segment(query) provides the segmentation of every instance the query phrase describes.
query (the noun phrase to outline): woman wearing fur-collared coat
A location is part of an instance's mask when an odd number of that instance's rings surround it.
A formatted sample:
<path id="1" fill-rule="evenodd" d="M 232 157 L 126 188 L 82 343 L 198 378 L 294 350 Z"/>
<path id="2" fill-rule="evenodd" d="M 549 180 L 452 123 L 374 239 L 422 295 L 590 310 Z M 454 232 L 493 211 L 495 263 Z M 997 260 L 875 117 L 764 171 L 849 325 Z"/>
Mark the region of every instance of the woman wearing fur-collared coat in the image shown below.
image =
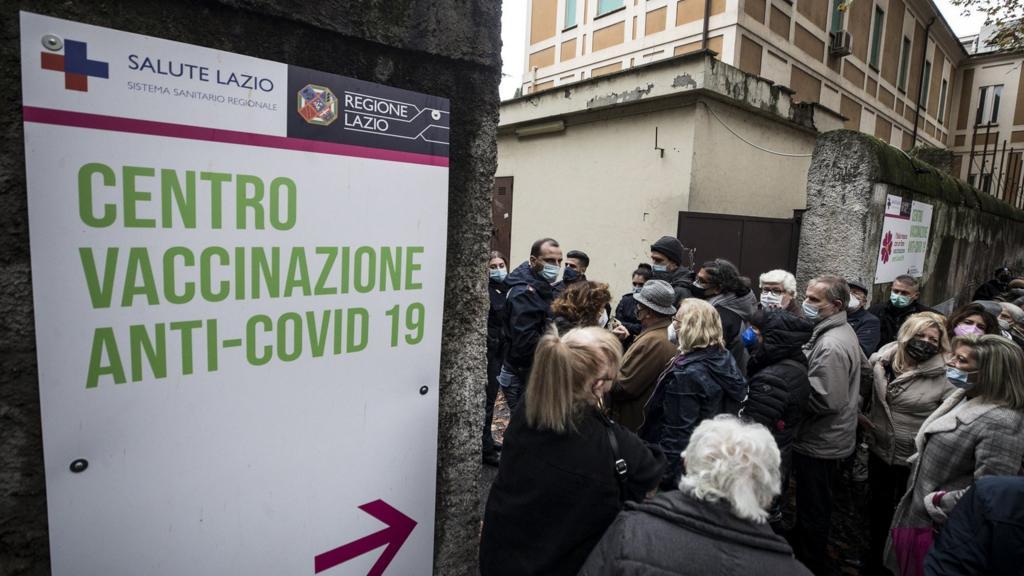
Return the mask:
<path id="1" fill-rule="evenodd" d="M 1000 336 L 988 335 L 979 338 L 966 337 L 953 340 L 954 353 L 946 371 L 950 380 L 957 388 L 923 424 L 915 439 L 917 453 L 910 458 L 912 467 L 909 486 L 896 511 L 886 548 L 886 566 L 899 576 L 915 576 L 923 573 L 923 559 L 931 545 L 934 530 L 939 529 L 959 498 L 977 479 L 985 476 L 1014 475 L 1020 472 L 1024 458 L 1024 352 L 1010 341 Z"/>

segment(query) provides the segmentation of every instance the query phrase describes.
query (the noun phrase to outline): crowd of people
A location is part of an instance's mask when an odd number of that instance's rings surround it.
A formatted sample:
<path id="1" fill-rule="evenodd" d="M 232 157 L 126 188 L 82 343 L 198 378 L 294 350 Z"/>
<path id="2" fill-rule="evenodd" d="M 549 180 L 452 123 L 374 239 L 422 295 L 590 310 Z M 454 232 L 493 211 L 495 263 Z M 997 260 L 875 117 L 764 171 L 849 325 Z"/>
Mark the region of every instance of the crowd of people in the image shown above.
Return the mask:
<path id="1" fill-rule="evenodd" d="M 565 254 L 554 238 L 536 240 L 527 260 L 512 270 L 502 253 L 490 253 L 486 407 L 483 431 L 483 463 L 499 467 L 485 507 L 480 549 L 481 575 L 640 574 L 832 574 L 828 551 L 835 488 L 845 470 L 865 469 L 871 502 L 865 512 L 871 530 L 864 574 L 928 575 L 1017 574 L 1024 562 L 1024 351 L 1024 281 L 1004 267 L 978 289 L 974 299 L 945 317 L 920 302 L 919 280 L 908 275 L 896 278 L 885 302 L 869 306 L 870 284 L 829 274 L 812 279 L 799 297 L 793 273 L 773 269 L 752 282 L 726 259 L 711 260 L 694 269 L 684 263 L 686 251 L 678 239 L 666 235 L 651 245 L 650 259 L 632 272 L 633 290 L 613 305 L 607 284 L 587 279 L 588 255 L 576 249 Z M 493 406 L 500 389 L 511 414 L 501 445 L 492 437 Z"/>

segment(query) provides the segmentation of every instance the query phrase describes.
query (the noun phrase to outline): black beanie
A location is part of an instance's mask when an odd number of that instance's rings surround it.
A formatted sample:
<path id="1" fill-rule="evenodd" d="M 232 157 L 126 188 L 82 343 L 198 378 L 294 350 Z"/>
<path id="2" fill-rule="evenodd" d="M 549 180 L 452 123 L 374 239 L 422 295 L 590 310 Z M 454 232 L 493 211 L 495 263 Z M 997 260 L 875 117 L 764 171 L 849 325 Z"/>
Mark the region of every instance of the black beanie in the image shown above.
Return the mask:
<path id="1" fill-rule="evenodd" d="M 677 265 L 682 265 L 684 248 L 682 244 L 677 238 L 669 236 L 663 236 L 650 246 L 651 252 L 657 252 L 665 256 Z"/>

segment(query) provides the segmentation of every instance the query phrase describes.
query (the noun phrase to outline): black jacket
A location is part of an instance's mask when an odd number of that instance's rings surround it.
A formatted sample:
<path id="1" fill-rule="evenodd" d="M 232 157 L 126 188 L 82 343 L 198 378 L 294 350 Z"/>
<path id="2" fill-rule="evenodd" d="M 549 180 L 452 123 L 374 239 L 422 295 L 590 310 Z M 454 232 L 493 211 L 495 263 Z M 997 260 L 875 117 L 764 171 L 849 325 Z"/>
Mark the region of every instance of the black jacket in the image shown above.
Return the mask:
<path id="1" fill-rule="evenodd" d="M 614 472 L 614 459 L 608 433 L 611 428 L 618 443 L 618 457 L 626 460 L 628 471 L 625 494 L 628 500 L 639 501 L 657 485 L 665 465 L 664 456 L 656 449 L 651 449 L 632 433 L 604 417 L 594 408 L 586 408 L 577 419 L 577 431 L 563 434 L 528 427 L 521 402 L 505 434 L 500 467 L 487 501 L 480 547 L 480 572 L 482 576 L 575 575 L 591 550 L 614 519 L 620 508 L 619 485 Z"/>
<path id="2" fill-rule="evenodd" d="M 986 300 L 994 300 L 1009 288 L 1008 283 L 1003 283 L 996 279 L 991 279 L 980 286 L 975 292 L 971 301 Z"/>
<path id="3" fill-rule="evenodd" d="M 922 305 L 919 301 L 915 301 L 906 307 L 902 308 L 895 307 L 891 302 L 887 302 L 874 305 L 868 311 L 880 320 L 880 338 L 876 348 L 880 348 L 886 344 L 895 341 L 899 330 L 905 320 L 910 316 L 917 313 L 927 311 L 932 311 L 929 307 Z"/>
<path id="4" fill-rule="evenodd" d="M 630 292 L 622 296 L 615 310 L 615 318 L 629 331 L 630 339 L 634 338 L 639 335 L 643 328 L 639 320 L 636 315 L 637 309 L 634 297 L 634 293 Z"/>
<path id="5" fill-rule="evenodd" d="M 724 575 L 765 576 L 811 576 L 810 571 L 794 558 L 792 549 L 783 537 L 775 535 L 767 523 L 760 524 L 736 517 L 725 502 L 706 502 L 679 491 L 672 491 L 638 504 L 627 504 L 590 555 L 580 572 L 580 576 L 693 576 Z"/>
<path id="6" fill-rule="evenodd" d="M 875 315 L 862 308 L 860 308 L 855 311 L 847 311 L 847 321 L 854 330 L 857 336 L 861 347 L 866 357 L 869 357 L 880 348 L 878 343 L 881 336 L 880 331 L 880 321 Z"/>
<path id="7" fill-rule="evenodd" d="M 505 340 L 504 366 L 525 383 L 529 375 L 536 345 L 546 329 L 551 318 L 550 306 L 553 299 L 553 292 L 551 284 L 534 274 L 528 262 L 524 262 L 507 276 L 505 282 L 507 289 L 503 333 Z"/>
<path id="8" fill-rule="evenodd" d="M 675 294 L 674 306 L 678 307 L 680 302 L 685 298 L 698 297 L 702 297 L 703 291 L 693 286 L 693 281 L 696 277 L 695 273 L 687 268 L 679 267 L 673 272 L 652 272 L 652 279 L 662 280 L 667 282 L 673 287 Z"/>
<path id="9" fill-rule="evenodd" d="M 723 413 L 737 414 L 747 393 L 747 385 L 732 356 L 728 351 L 718 346 L 695 350 L 678 357 L 661 377 L 645 408 L 644 421 L 638 433 L 646 441 L 660 446 L 665 453 L 668 463 L 668 468 L 662 483 L 662 488 L 671 489 L 677 485 L 682 469 L 681 452 L 686 448 L 693 430 L 704 420 Z"/>
<path id="10" fill-rule="evenodd" d="M 494 350 L 501 350 L 503 341 L 503 333 L 504 313 L 506 298 L 507 288 L 504 281 L 497 281 L 489 278 L 488 289 L 490 304 L 487 320 L 487 346 L 489 351 Z"/>
<path id="11" fill-rule="evenodd" d="M 761 331 L 763 343 L 755 348 L 747 365 L 749 393 L 741 415 L 763 425 L 772 433 L 781 452 L 787 461 L 789 449 L 796 435 L 811 390 L 808 374 L 807 358 L 801 347 L 810 340 L 815 324 L 808 320 L 796 317 L 784 311 L 766 311 Z"/>
<path id="12" fill-rule="evenodd" d="M 959 576 L 1021 574 L 1024 564 L 1024 478 L 1017 476 L 987 476 L 978 480 L 973 488 L 967 492 L 957 504 L 925 559 L 924 568 L 926 576 Z"/>

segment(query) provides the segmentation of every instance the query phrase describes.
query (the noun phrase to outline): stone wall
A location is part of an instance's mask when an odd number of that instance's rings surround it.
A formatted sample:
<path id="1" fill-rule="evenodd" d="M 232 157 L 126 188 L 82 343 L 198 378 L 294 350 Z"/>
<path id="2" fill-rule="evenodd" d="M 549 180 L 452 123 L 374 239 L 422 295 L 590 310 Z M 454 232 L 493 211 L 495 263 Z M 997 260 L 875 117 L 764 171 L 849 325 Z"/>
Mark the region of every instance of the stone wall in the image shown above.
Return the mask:
<path id="1" fill-rule="evenodd" d="M 227 0 L 49 2 L 38 0 L 5 3 L 0 44 L 0 71 L 5 80 L 0 88 L 0 201 L 0 296 L 4 309 L 0 321 L 0 573 L 5 576 L 50 574 L 28 235 L 21 106 L 18 9 L 273 60 L 445 97 L 451 100 L 451 147 L 448 248 L 441 372 L 435 573 L 448 575 L 475 574 L 479 525 L 480 423 L 485 368 L 484 319 L 487 307 L 484 265 L 490 230 L 490 194 L 496 163 L 497 89 L 500 78 L 500 3 L 492 0 L 329 0 L 322 2 Z"/>
<path id="2" fill-rule="evenodd" d="M 988 195 L 980 193 L 965 183 L 870 136 L 857 132 L 840 130 L 823 134 L 817 141 L 808 177 L 807 207 L 802 226 L 797 275 L 801 287 L 814 276 L 830 273 L 871 281 L 874 277 L 881 237 L 885 202 L 887 194 L 900 195 L 905 201 L 916 200 L 933 205 L 933 217 L 924 270 L 921 300 L 927 304 L 935 304 L 954 297 L 958 305 L 968 301 L 978 285 L 988 279 L 999 265 L 1007 264 L 1018 270 L 1024 268 L 1024 213 Z M 871 298 L 876 303 L 888 294 L 889 284 L 873 285 Z"/>

